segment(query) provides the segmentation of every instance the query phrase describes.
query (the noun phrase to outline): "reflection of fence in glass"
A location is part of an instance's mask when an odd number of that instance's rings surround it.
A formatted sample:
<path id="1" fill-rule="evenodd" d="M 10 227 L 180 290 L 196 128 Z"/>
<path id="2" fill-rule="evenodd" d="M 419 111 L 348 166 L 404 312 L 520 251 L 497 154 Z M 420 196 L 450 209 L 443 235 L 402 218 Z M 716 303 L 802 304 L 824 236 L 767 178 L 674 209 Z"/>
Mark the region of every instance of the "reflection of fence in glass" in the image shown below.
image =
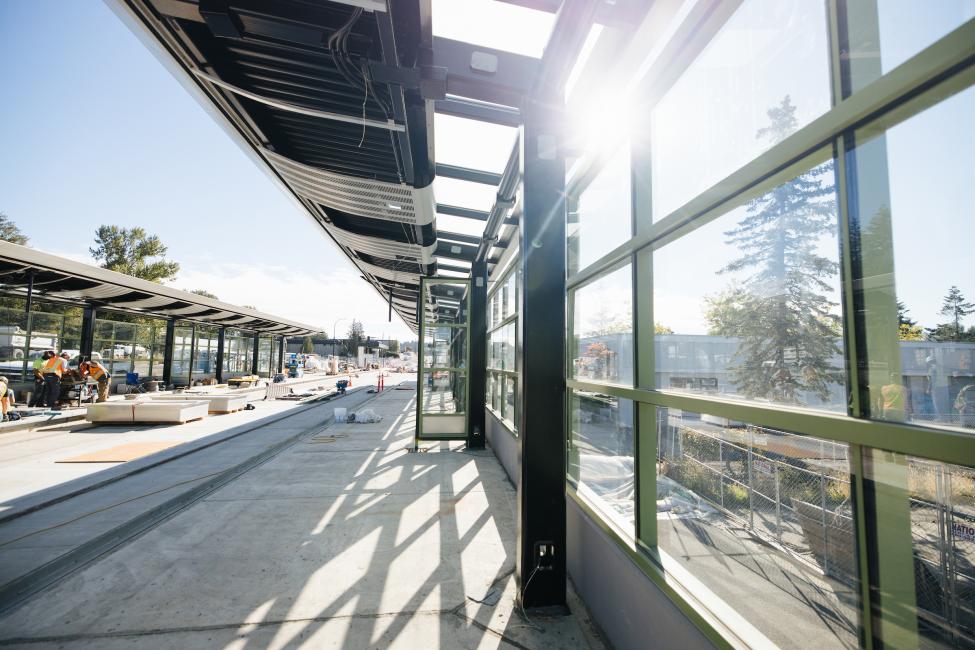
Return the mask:
<path id="1" fill-rule="evenodd" d="M 918 459 L 911 459 L 908 478 L 911 497 L 911 519 L 919 625 L 924 636 L 935 636 L 958 647 L 975 644 L 975 470 Z"/>
<path id="2" fill-rule="evenodd" d="M 706 500 L 763 540 L 775 543 L 793 552 L 799 559 L 819 566 L 824 573 L 851 584 L 856 578 L 852 516 L 847 451 L 844 446 L 753 426 L 742 427 L 723 426 L 707 415 L 692 425 L 680 420 L 680 415 L 670 415 L 680 424 L 668 427 L 670 437 L 659 442 L 667 476 Z"/>

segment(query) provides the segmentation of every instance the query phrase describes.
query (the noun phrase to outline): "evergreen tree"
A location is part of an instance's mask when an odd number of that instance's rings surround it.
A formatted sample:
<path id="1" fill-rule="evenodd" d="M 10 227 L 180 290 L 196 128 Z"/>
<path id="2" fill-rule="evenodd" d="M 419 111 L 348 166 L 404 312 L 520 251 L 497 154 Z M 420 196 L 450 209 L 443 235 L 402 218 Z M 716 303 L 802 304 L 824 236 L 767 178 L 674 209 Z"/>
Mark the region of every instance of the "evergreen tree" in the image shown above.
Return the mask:
<path id="1" fill-rule="evenodd" d="M 746 215 L 733 230 L 725 232 L 726 241 L 737 246 L 742 255 L 725 266 L 721 273 L 751 271 L 750 275 L 722 294 L 709 300 L 707 316 L 713 334 L 741 338 L 731 376 L 744 396 L 796 403 L 800 391 L 811 392 L 825 402 L 838 371 L 830 362 L 840 351 L 837 341 L 840 333 L 839 317 L 833 312 L 836 305 L 826 295 L 833 286 L 827 281 L 838 273 L 838 264 L 817 251 L 821 236 L 836 234 L 836 207 L 831 160 L 747 203 Z M 779 142 L 796 129 L 795 106 L 787 95 L 780 104 L 768 111 L 770 125 L 758 131 L 757 137 Z"/>
<path id="2" fill-rule="evenodd" d="M 898 300 L 897 302 L 898 320 L 900 326 L 906 325 L 910 327 L 916 326 L 917 322 L 909 317 L 909 310 L 902 301 Z"/>
<path id="3" fill-rule="evenodd" d="M 301 353 L 306 354 L 310 354 L 314 352 L 314 344 L 313 340 L 311 336 L 305 336 L 302 342 Z"/>
<path id="4" fill-rule="evenodd" d="M 939 313 L 944 316 L 948 316 L 952 321 L 948 325 L 953 333 L 953 338 L 960 339 L 965 332 L 961 322 L 965 317 L 975 312 L 975 304 L 967 302 L 965 298 L 958 287 L 953 284 L 944 299 L 942 308 Z M 940 325 L 937 327 L 941 328 L 944 326 Z"/>
<path id="5" fill-rule="evenodd" d="M 191 293 L 212 299 L 219 300 L 218 296 L 212 293 L 202 289 L 197 289 L 189 292 Z"/>
<path id="6" fill-rule="evenodd" d="M 363 324 L 356 319 L 353 319 L 348 330 L 346 344 L 348 355 L 353 357 L 357 354 L 359 345 L 362 345 L 365 338 Z"/>

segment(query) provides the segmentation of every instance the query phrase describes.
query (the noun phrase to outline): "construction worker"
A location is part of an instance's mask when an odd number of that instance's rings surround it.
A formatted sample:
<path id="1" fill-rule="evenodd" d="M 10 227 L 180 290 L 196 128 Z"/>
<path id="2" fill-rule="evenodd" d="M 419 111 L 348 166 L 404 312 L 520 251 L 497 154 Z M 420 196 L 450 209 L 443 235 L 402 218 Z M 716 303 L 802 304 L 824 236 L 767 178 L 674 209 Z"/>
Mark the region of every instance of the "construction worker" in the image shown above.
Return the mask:
<path id="1" fill-rule="evenodd" d="M 54 354 L 45 362 L 42 368 L 42 373 L 44 380 L 44 386 L 47 408 L 54 410 L 59 410 L 58 403 L 60 397 L 62 376 L 68 371 L 67 353 L 62 353 L 61 357 Z"/>
<path id="2" fill-rule="evenodd" d="M 93 360 L 81 362 L 80 367 L 81 376 L 84 377 L 90 376 L 97 381 L 97 403 L 107 402 L 111 376 L 105 367 L 100 362 Z"/>
<path id="3" fill-rule="evenodd" d="M 34 386 L 34 390 L 31 396 L 28 406 L 33 407 L 41 406 L 45 404 L 45 385 L 43 373 L 43 366 L 48 359 L 56 354 L 54 350 L 47 350 L 43 352 L 42 356 L 34 360 L 32 368 L 33 372 Z"/>
<path id="4" fill-rule="evenodd" d="M 9 387 L 9 382 L 8 378 L 4 376 L 0 376 L 0 410 L 2 410 L 2 421 L 9 421 L 8 411 L 15 403 L 13 391 Z"/>

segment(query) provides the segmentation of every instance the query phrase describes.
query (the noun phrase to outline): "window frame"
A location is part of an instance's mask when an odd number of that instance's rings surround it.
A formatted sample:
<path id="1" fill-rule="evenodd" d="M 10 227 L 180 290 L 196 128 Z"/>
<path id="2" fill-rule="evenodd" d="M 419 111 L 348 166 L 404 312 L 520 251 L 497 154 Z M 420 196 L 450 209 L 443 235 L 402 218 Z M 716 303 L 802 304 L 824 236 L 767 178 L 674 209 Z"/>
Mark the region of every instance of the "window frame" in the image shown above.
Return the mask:
<path id="1" fill-rule="evenodd" d="M 860 645 L 872 647 L 877 617 L 889 644 L 885 612 L 877 610 L 871 585 L 882 584 L 898 569 L 883 557 L 878 568 L 869 565 L 866 548 L 868 518 L 865 505 L 864 454 L 871 448 L 952 464 L 975 465 L 975 435 L 914 423 L 867 420 L 861 353 L 864 329 L 854 305 L 856 256 L 852 243 L 850 185 L 855 181 L 846 161 L 854 129 L 880 123 L 886 129 L 975 84 L 975 19 L 962 24 L 897 67 L 852 91 L 850 63 L 841 56 L 851 36 L 844 3 L 826 0 L 832 108 L 654 223 L 650 198 L 650 142 L 630 143 L 633 237 L 567 278 L 566 391 L 585 390 L 633 400 L 636 411 L 635 456 L 635 531 L 627 531 L 601 514 L 602 508 L 582 494 L 566 475 L 567 496 L 610 536 L 712 641 L 725 648 L 749 643 L 737 633 L 752 627 L 724 603 L 693 588 L 694 578 L 657 548 L 656 505 L 657 408 L 676 408 L 849 444 L 860 586 Z M 833 413 L 675 392 L 656 387 L 654 371 L 653 250 L 692 231 L 803 172 L 805 161 L 813 152 L 826 148 L 832 152 L 836 175 L 845 368 L 849 400 L 846 413 Z M 571 379 L 573 297 L 575 290 L 618 269 L 625 262 L 633 268 L 634 387 Z M 635 84 L 642 108 L 649 106 L 664 95 L 742 2 L 701 0 L 681 16 L 675 8 L 669 17 L 674 23 L 670 41 L 654 49 Z M 567 181 L 567 194 L 582 192 L 608 154 L 591 154 L 574 164 Z M 566 399 L 566 438 L 571 440 L 571 401 Z M 917 630 L 895 641 L 917 644 Z"/>
<path id="2" fill-rule="evenodd" d="M 490 280 L 487 295 L 488 326 L 486 332 L 486 368 L 487 380 L 485 384 L 486 397 L 484 406 L 511 435 L 518 437 L 518 426 L 521 404 L 519 391 L 520 357 L 517 353 L 520 345 L 519 310 L 521 294 L 523 290 L 519 269 L 521 258 L 516 248 L 509 256 L 506 263 L 494 272 L 496 279 Z M 496 332 L 501 333 L 508 325 L 514 328 L 514 351 L 515 363 L 512 369 L 491 367 L 492 353 L 491 336 Z M 511 277 L 515 278 L 516 295 L 513 302 L 515 309 L 503 317 L 504 305 L 508 304 L 508 284 Z M 507 413 L 506 391 L 509 378 L 513 381 L 515 393 L 513 413 Z M 500 409 L 494 409 L 492 384 L 500 396 Z M 494 314 L 493 303 L 496 296 L 500 302 L 497 319 Z"/>

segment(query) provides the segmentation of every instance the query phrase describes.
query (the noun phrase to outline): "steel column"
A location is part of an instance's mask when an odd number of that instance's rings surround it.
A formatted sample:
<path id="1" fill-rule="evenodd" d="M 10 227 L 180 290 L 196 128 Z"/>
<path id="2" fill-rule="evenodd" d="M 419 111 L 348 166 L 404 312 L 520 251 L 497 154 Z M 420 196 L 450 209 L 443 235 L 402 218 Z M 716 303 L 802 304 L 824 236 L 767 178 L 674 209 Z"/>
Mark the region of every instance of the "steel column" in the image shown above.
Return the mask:
<path id="1" fill-rule="evenodd" d="M 283 373 L 284 369 L 284 359 L 286 348 L 286 336 L 281 336 L 279 340 L 279 347 L 278 362 L 276 372 L 279 373 Z"/>
<path id="2" fill-rule="evenodd" d="M 218 346 L 216 358 L 215 378 L 218 383 L 223 383 L 223 377 L 224 353 L 226 328 L 225 326 L 221 326 L 218 331 Z"/>
<path id="3" fill-rule="evenodd" d="M 85 359 L 90 360 L 93 352 L 95 327 L 96 311 L 95 307 L 90 305 L 85 305 L 83 313 L 81 332 L 81 339 L 79 343 L 79 352 L 81 359 Z"/>
<path id="4" fill-rule="evenodd" d="M 565 389 L 564 348 L 566 295 L 565 222 L 565 161 L 559 144 L 558 117 L 547 104 L 528 101 L 523 112 L 525 120 L 520 135 L 524 206 L 520 236 L 521 263 L 523 276 L 519 326 L 522 407 L 519 420 L 519 443 L 521 462 L 521 475 L 518 487 L 518 511 L 519 523 L 516 567 L 520 600 L 525 607 L 564 607 L 566 602 L 565 435 L 564 421 Z"/>
<path id="5" fill-rule="evenodd" d="M 474 264 L 471 270 L 472 283 L 469 322 L 470 332 L 469 341 L 470 349 L 469 353 L 470 361 L 468 374 L 469 400 L 468 410 L 469 414 L 467 444 L 468 448 L 483 448 L 485 444 L 485 407 L 487 324 L 487 264 L 482 261 Z"/>
<path id="6" fill-rule="evenodd" d="M 175 330 L 176 322 L 174 318 L 167 319 L 164 347 L 163 374 L 163 384 L 167 386 L 172 385 L 172 372 L 173 358 L 175 339 Z"/>

